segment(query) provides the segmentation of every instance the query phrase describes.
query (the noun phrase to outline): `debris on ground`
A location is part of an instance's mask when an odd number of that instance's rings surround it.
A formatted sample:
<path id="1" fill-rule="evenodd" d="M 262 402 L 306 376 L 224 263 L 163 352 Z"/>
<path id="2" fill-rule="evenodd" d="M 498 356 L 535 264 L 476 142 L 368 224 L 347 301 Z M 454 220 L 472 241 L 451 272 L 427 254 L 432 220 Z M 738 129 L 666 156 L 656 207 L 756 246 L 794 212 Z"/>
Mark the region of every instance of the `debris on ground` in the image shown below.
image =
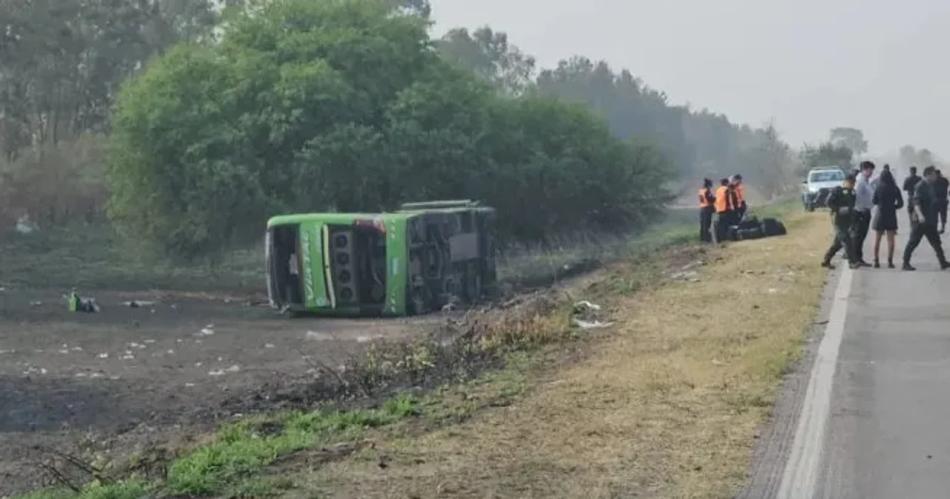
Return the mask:
<path id="1" fill-rule="evenodd" d="M 132 301 L 123 302 L 124 306 L 132 308 L 146 308 L 155 306 L 157 302 L 151 301 L 140 301 L 134 300 Z"/>
<path id="2" fill-rule="evenodd" d="M 308 331 L 305 336 L 305 339 L 309 341 L 330 341 L 334 339 L 334 338 L 331 334 L 312 331 Z"/>
<path id="3" fill-rule="evenodd" d="M 41 301 L 31 301 L 30 304 L 31 307 L 39 307 L 43 305 L 43 302 Z"/>
<path id="4" fill-rule="evenodd" d="M 100 307 L 96 303 L 94 298 L 81 297 L 75 289 L 66 297 L 68 310 L 71 312 L 94 313 L 98 313 L 100 311 Z"/>
<path id="5" fill-rule="evenodd" d="M 614 323 L 601 320 L 599 316 L 604 307 L 589 301 L 580 301 L 574 304 L 571 322 L 573 326 L 584 330 L 599 329 L 610 327 Z"/>
<path id="6" fill-rule="evenodd" d="M 210 324 L 201 329 L 198 335 L 203 336 L 211 336 L 215 334 L 214 328 L 214 324 Z"/>
<path id="7" fill-rule="evenodd" d="M 235 373 L 240 372 L 241 368 L 237 365 L 234 365 L 226 369 L 214 370 L 209 372 L 208 375 L 213 377 L 217 377 L 222 376 L 228 373 Z"/>
<path id="8" fill-rule="evenodd" d="M 681 272 L 677 272 L 670 275 L 670 279 L 676 281 L 696 282 L 700 282 L 699 273 L 695 271 L 683 271 Z"/>

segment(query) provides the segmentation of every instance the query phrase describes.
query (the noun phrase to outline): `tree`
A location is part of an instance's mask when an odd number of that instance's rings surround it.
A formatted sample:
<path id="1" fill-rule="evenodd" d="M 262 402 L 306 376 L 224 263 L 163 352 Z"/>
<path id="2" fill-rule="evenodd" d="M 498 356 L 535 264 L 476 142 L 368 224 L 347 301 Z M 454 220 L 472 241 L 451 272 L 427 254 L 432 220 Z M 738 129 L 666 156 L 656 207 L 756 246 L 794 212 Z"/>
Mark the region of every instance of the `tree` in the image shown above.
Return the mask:
<path id="1" fill-rule="evenodd" d="M 839 127 L 831 130 L 830 135 L 830 142 L 836 146 L 842 146 L 851 150 L 855 155 L 860 156 L 864 154 L 868 151 L 868 143 L 864 138 L 863 132 L 859 129 L 847 127 Z"/>
<path id="2" fill-rule="evenodd" d="M 653 149 L 631 145 L 613 138 L 605 125 L 584 108 L 544 97 L 501 95 L 485 81 L 437 56 L 427 35 L 427 20 L 376 0 L 335 1 L 281 0 L 235 11 L 215 44 L 182 44 L 160 57 L 124 88 L 117 103 L 108 173 L 112 196 L 109 213 L 119 225 L 166 254 L 189 257 L 212 253 L 236 241 L 256 240 L 267 217 L 286 211 L 389 210 L 408 200 L 473 197 L 498 207 L 502 237 L 540 240 L 555 233 L 594 227 L 620 230 L 640 223 L 663 204 L 665 165 Z"/>
<path id="3" fill-rule="evenodd" d="M 854 154 L 849 148 L 829 142 L 825 142 L 816 147 L 805 144 L 801 154 L 802 161 L 806 167 L 810 168 L 830 166 L 837 166 L 847 171 L 849 171 L 854 168 L 853 158 Z"/>
<path id="4" fill-rule="evenodd" d="M 532 85 L 535 68 L 535 59 L 524 54 L 515 46 L 509 44 L 507 35 L 502 32 L 494 32 L 490 27 L 483 27 L 470 34 L 466 28 L 451 29 L 436 44 L 442 56 L 454 64 L 472 71 L 480 78 L 488 82 L 507 95 L 519 95 Z"/>

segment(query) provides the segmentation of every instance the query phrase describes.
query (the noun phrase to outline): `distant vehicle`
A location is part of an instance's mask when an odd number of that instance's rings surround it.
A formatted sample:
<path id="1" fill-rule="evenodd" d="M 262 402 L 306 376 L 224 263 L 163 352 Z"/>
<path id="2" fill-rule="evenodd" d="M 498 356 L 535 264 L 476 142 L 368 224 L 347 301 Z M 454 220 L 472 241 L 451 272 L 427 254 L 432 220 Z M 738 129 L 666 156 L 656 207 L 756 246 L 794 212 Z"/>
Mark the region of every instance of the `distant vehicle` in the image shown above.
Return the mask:
<path id="1" fill-rule="evenodd" d="M 836 166 L 830 166 L 828 167 L 818 167 L 810 170 L 807 177 L 803 182 L 802 187 L 802 201 L 805 208 L 809 212 L 813 211 L 818 207 L 824 207 L 831 190 L 836 187 L 841 186 L 846 176 L 845 172 L 840 168 Z"/>
<path id="2" fill-rule="evenodd" d="M 266 237 L 268 292 L 272 306 L 289 312 L 333 316 L 398 316 L 424 314 L 454 302 L 476 303 L 496 285 L 495 244 L 495 210 L 471 200 L 404 204 L 398 212 L 379 214 L 326 213 L 279 216 L 269 220 Z"/>

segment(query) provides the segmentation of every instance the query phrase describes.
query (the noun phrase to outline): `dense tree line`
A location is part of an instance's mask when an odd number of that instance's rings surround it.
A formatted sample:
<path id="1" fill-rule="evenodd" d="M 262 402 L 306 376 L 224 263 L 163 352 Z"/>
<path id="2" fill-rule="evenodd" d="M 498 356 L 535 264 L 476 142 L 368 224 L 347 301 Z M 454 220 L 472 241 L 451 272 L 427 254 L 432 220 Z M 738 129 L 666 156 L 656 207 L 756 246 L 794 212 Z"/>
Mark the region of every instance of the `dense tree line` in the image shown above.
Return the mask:
<path id="1" fill-rule="evenodd" d="M 121 91 L 114 116 L 109 174 L 114 220 L 172 254 L 193 255 L 223 247 L 234 241 L 258 237 L 265 217 L 279 212 L 317 210 L 384 210 L 408 200 L 462 197 L 479 198 L 499 208 L 502 234 L 511 238 L 536 239 L 565 230 L 631 227 L 657 211 L 666 195 L 658 186 L 666 175 L 664 159 L 652 148 L 615 139 L 603 122 L 583 108 L 539 95 L 501 96 L 482 80 L 440 58 L 428 36 L 428 24 L 416 11 L 370 0 L 289 0 L 263 3 L 230 17 L 216 43 L 185 43 L 157 59 Z"/>
<path id="2" fill-rule="evenodd" d="M 665 94 L 646 85 L 627 70 L 616 72 L 604 61 L 596 62 L 584 57 L 575 57 L 561 61 L 557 67 L 536 72 L 534 60 L 509 43 L 506 35 L 484 27 L 471 33 L 463 29 L 450 30 L 439 42 L 439 48 L 445 59 L 468 69 L 506 95 L 531 93 L 585 105 L 605 120 L 616 138 L 655 145 L 669 161 L 678 177 L 669 179 L 688 183 L 690 193 L 697 179 L 705 176 L 720 177 L 741 173 L 767 195 L 779 194 L 796 184 L 792 179 L 798 167 L 798 159 L 789 146 L 782 141 L 772 125 L 756 128 L 734 125 L 723 115 L 670 104 Z"/>

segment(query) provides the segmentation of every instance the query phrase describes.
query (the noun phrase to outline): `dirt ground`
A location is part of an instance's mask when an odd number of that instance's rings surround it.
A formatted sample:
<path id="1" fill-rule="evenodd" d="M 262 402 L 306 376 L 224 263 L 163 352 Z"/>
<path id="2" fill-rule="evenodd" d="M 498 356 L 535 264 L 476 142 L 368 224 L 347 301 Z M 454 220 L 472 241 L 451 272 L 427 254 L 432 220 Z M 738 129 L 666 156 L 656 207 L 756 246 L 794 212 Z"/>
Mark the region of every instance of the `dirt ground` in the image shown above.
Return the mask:
<path id="1" fill-rule="evenodd" d="M 236 296 L 154 292 L 132 293 L 91 291 L 102 311 L 96 314 L 68 313 L 61 291 L 6 289 L 0 292 L 0 497 L 42 484 L 43 477 L 36 464 L 44 455 L 36 446 L 54 447 L 60 450 L 116 448 L 132 453 L 154 442 L 176 441 L 181 426 L 208 427 L 252 407 L 271 402 L 267 398 L 294 391 L 319 376 L 320 366 L 337 367 L 346 359 L 379 339 L 396 340 L 423 334 L 446 320 L 442 315 L 408 320 L 288 319 L 267 307 L 262 296 Z M 136 308 L 123 304 L 132 300 L 152 302 Z"/>

